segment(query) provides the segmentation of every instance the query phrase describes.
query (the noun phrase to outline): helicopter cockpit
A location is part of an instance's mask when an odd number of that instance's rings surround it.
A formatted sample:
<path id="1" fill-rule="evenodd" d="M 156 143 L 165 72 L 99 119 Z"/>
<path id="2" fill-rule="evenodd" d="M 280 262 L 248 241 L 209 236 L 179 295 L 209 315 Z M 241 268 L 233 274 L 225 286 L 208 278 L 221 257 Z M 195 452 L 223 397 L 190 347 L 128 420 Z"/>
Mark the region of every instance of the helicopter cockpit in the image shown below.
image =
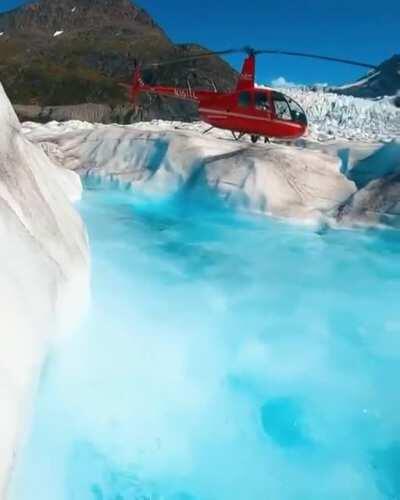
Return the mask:
<path id="1" fill-rule="evenodd" d="M 305 112 L 297 102 L 288 96 L 276 91 L 272 91 L 271 95 L 275 110 L 276 118 L 284 120 L 293 121 L 301 124 L 307 126 L 307 118 Z"/>
<path id="2" fill-rule="evenodd" d="M 264 91 L 260 89 L 253 92 L 249 91 L 243 91 L 239 94 L 238 101 L 238 106 L 242 108 L 252 108 L 256 111 L 260 111 L 267 114 L 268 118 L 271 119 L 274 111 L 275 111 L 275 115 L 278 120 L 292 121 L 307 126 L 307 120 L 305 112 L 298 103 L 288 96 L 276 91 Z"/>

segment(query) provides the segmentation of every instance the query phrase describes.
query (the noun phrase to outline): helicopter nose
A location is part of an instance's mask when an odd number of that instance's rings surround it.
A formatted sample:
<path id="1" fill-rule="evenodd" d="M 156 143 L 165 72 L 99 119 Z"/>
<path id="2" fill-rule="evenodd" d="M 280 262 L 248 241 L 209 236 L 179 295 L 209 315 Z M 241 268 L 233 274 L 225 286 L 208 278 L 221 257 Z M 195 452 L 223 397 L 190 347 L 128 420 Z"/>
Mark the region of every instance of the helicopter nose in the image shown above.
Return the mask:
<path id="1" fill-rule="evenodd" d="M 308 131 L 308 127 L 307 123 L 301 123 L 297 122 L 298 127 L 297 128 L 297 129 L 293 135 L 293 138 L 296 139 L 306 135 L 307 131 Z"/>
<path id="2" fill-rule="evenodd" d="M 295 122 L 301 126 L 307 128 L 308 124 L 308 121 L 306 116 L 305 114 L 303 115 L 297 115 L 295 119 Z"/>

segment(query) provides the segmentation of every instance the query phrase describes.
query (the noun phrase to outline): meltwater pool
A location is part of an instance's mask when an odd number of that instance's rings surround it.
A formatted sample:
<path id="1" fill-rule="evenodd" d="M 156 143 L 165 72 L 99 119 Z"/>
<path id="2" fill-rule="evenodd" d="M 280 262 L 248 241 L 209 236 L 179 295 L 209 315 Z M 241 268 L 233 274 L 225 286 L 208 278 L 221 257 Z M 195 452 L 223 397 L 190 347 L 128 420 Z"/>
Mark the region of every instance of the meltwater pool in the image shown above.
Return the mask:
<path id="1" fill-rule="evenodd" d="M 43 373 L 32 428 L 11 486 L 11 500 L 392 500 L 400 498 L 400 234 L 393 231 L 330 231 L 323 233 L 265 218 L 253 218 L 183 199 L 150 203 L 113 188 L 91 187 L 78 207 L 89 229 L 93 263 L 93 304 L 81 328 L 56 345 Z"/>

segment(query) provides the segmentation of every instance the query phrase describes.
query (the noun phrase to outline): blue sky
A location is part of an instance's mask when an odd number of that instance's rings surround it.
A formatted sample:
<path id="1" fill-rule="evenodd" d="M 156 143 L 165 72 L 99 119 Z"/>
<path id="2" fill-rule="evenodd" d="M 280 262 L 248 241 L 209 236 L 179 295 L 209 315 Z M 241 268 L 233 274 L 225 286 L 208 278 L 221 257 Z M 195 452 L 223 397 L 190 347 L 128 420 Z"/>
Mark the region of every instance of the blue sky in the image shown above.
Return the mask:
<path id="1" fill-rule="evenodd" d="M 278 48 L 290 50 L 307 51 L 340 57 L 357 59 L 376 64 L 400 51 L 400 0 L 304 0 L 288 0 L 284 1 L 254 0 L 250 2 L 230 0 L 137 0 L 138 4 L 145 8 L 165 30 L 175 42 L 196 42 L 213 49 L 220 49 L 250 45 L 259 48 Z M 282 76 L 289 81 L 304 83 L 324 82 L 341 83 L 357 78 L 366 72 L 361 69 L 329 63 L 277 56 L 259 57 L 257 79 L 258 83 L 265 83 Z M 26 2 L 15 0 L 0 0 L 0 9 L 5 10 Z M 240 66 L 241 56 L 228 59 L 236 67 Z"/>

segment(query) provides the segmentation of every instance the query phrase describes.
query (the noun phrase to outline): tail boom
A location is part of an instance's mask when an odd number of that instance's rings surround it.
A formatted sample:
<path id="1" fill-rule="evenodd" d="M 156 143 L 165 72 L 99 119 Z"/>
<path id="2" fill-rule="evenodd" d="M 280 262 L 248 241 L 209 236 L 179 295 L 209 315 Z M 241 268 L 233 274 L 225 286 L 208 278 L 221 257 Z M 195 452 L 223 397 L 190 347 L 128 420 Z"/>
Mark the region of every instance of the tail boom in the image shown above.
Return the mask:
<path id="1" fill-rule="evenodd" d="M 156 85 L 154 86 L 145 84 L 142 79 L 140 67 L 136 67 L 130 88 L 130 101 L 135 105 L 137 104 L 140 93 L 147 93 L 170 97 L 193 102 L 199 103 L 201 100 L 215 95 L 215 91 L 194 90 L 189 87 L 185 88 Z"/>

